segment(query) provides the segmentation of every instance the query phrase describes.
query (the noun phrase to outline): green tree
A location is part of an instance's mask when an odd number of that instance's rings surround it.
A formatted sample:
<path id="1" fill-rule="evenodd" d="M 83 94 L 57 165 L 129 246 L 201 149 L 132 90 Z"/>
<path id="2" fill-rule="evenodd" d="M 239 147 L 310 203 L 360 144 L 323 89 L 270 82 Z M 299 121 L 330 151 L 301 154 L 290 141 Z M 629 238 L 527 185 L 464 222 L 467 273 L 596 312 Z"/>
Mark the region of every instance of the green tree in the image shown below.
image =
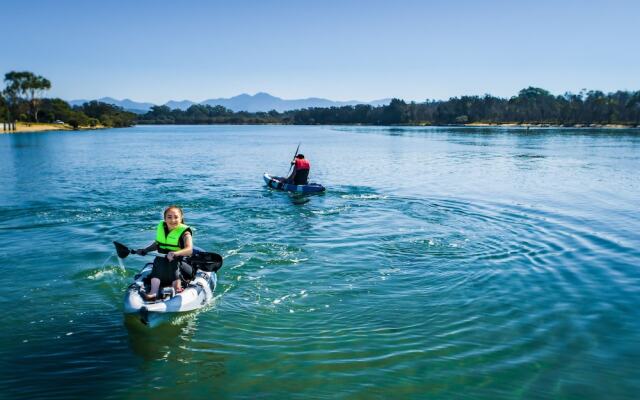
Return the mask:
<path id="1" fill-rule="evenodd" d="M 75 112 L 67 102 L 61 99 L 56 98 L 52 99 L 42 99 L 40 110 L 40 115 L 39 119 L 44 122 L 53 122 L 59 120 L 66 122 L 70 120 L 72 116 Z"/>
<path id="2" fill-rule="evenodd" d="M 380 123 L 384 125 L 391 125 L 407 123 L 409 119 L 409 108 L 406 103 L 402 100 L 394 98 L 387 107 L 384 108 L 381 118 Z"/>
<path id="3" fill-rule="evenodd" d="M 8 117 L 8 112 L 7 103 L 4 96 L 2 92 L 0 92 L 0 120 L 5 121 L 5 118 Z"/>
<path id="4" fill-rule="evenodd" d="M 2 92 L 6 109 L 7 117 L 8 121 L 13 122 L 20 113 L 20 109 L 22 104 L 19 94 L 18 86 L 14 84 L 8 84 Z M 5 82 L 9 82 L 6 77 L 5 78 Z"/>
<path id="5" fill-rule="evenodd" d="M 46 90 L 51 89 L 51 82 L 45 78 L 27 71 L 12 71 L 5 74 L 5 81 L 7 84 L 6 94 L 14 99 L 14 101 L 18 100 L 28 103 L 33 120 L 38 123 L 38 117 L 40 98 Z"/>
<path id="6" fill-rule="evenodd" d="M 125 127 L 133 125 L 135 117 L 135 114 L 125 111 L 120 107 L 105 103 L 96 101 L 90 101 L 92 102 L 85 103 L 80 107 L 73 108 L 74 110 L 79 111 L 90 117 L 85 120 L 77 119 L 81 124 L 79 125 L 89 125 L 89 118 L 99 120 L 101 124 L 111 127 Z"/>

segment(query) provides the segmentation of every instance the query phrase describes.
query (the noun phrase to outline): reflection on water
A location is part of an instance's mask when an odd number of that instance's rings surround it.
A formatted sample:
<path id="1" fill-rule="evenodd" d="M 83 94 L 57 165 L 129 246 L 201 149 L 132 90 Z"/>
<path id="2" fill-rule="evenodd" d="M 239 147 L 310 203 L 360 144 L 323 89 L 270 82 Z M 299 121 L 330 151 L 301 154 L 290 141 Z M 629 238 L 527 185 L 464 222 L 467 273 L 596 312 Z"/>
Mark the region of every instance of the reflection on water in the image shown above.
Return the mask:
<path id="1" fill-rule="evenodd" d="M 166 318 L 162 321 L 154 320 L 155 324 L 147 325 L 142 323 L 138 315 L 125 315 L 124 320 L 124 324 L 127 329 L 130 349 L 137 355 L 147 361 L 166 360 L 171 356 L 172 351 L 176 351 L 183 345 L 190 340 L 193 334 L 195 317 L 192 313 L 181 317 Z"/>

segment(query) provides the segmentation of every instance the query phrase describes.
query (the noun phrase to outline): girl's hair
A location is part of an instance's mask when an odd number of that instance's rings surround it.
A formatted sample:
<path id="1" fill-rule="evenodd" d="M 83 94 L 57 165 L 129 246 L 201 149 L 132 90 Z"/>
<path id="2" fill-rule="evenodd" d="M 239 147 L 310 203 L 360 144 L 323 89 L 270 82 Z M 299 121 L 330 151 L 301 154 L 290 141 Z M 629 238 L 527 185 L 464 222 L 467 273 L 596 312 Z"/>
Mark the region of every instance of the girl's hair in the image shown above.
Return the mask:
<path id="1" fill-rule="evenodd" d="M 181 217 L 181 219 L 180 223 L 184 224 L 184 213 L 182 209 L 179 206 L 175 205 L 170 205 L 164 210 L 163 214 L 163 218 L 166 218 L 166 215 L 169 210 L 174 209 L 178 210 L 179 213 Z"/>

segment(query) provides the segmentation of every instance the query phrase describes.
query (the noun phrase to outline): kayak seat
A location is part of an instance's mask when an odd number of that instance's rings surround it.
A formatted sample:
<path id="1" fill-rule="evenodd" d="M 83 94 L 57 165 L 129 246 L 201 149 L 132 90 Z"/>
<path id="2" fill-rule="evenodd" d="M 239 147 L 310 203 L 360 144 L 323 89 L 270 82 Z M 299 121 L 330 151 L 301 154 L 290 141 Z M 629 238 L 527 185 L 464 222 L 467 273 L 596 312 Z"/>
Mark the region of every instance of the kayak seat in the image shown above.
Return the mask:
<path id="1" fill-rule="evenodd" d="M 185 263 L 188 264 L 188 259 L 180 263 L 179 269 L 179 273 L 182 283 L 186 284 L 195 278 L 196 268 L 189 265 L 184 265 Z M 146 288 L 150 288 L 151 282 L 151 277 L 148 273 L 143 279 L 143 283 Z M 170 282 L 161 282 L 160 286 L 161 290 L 163 288 L 172 287 L 173 282 L 169 281 Z M 146 265 L 153 265 L 153 262 Z M 137 275 L 136 279 L 139 277 Z"/>

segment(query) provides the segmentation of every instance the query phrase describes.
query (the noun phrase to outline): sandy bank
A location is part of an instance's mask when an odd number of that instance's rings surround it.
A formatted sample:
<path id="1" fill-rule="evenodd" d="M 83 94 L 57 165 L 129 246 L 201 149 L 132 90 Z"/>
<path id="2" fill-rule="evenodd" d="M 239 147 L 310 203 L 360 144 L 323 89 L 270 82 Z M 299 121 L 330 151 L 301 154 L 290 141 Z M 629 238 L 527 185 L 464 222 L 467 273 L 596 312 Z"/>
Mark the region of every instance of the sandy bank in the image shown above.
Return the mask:
<path id="1" fill-rule="evenodd" d="M 2 129 L 2 125 L 0 122 L 0 134 L 21 133 L 38 132 L 49 131 L 70 130 L 74 130 L 71 126 L 67 124 L 37 123 L 29 123 L 18 122 L 16 125 L 16 130 L 6 130 Z M 96 129 L 100 129 L 105 127 L 101 126 L 96 126 L 94 127 L 79 127 L 78 130 Z M 5 127 L 8 128 L 8 125 Z"/>

